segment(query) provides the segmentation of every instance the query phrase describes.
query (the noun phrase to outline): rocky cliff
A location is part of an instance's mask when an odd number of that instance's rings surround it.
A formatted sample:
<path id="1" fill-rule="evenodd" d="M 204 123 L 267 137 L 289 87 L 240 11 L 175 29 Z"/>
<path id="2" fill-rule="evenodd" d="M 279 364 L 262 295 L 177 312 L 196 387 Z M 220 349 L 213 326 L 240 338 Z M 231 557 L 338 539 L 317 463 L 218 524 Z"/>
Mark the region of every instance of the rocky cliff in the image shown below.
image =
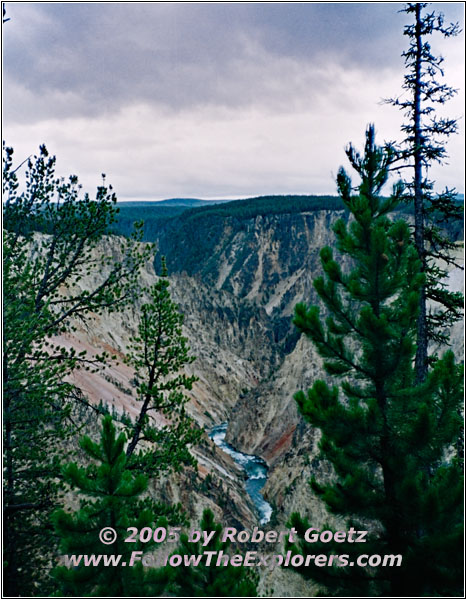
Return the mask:
<path id="1" fill-rule="evenodd" d="M 207 217 L 196 221 L 179 217 L 160 227 L 155 240 L 161 254 L 166 256 L 171 282 L 171 294 L 185 316 L 184 331 L 196 360 L 189 368 L 200 378 L 192 389 L 189 410 L 199 425 L 207 431 L 216 424 L 228 421 L 227 441 L 243 452 L 260 456 L 270 465 L 269 478 L 263 492 L 275 509 L 274 522 L 283 524 L 293 509 L 308 514 L 315 527 L 327 520 L 323 507 L 310 492 L 308 482 L 311 473 L 329 474 L 329 467 L 317 458 L 318 433 L 302 421 L 292 396 L 298 389 L 307 389 L 317 377 L 323 377 L 320 359 L 307 341 L 298 337 L 291 323 L 294 306 L 300 301 L 317 302 L 312 282 L 320 272 L 319 250 L 333 242 L 332 224 L 339 218 L 348 218 L 344 211 L 321 209 L 268 215 L 262 214 L 242 218 L 230 216 Z M 210 505 L 223 522 L 247 528 L 257 521 L 254 507 L 245 491 L 242 473 L 229 457 L 215 447 L 206 435 L 194 452 L 198 459 L 198 470 L 188 470 L 180 478 L 154 482 L 154 493 L 170 501 L 181 501 L 193 518 L 199 517 L 202 507 Z M 92 352 L 104 348 L 124 359 L 129 337 L 136 328 L 138 309 L 137 305 L 124 316 L 113 314 L 97 319 L 85 330 L 81 324 L 77 332 L 64 338 L 64 342 Z M 136 409 L 131 370 L 120 360 L 99 374 L 78 378 L 77 383 L 95 403 L 102 399 L 120 409 L 135 415 Z M 152 264 L 147 264 L 141 281 L 148 285 L 156 278 Z M 455 346 L 459 352 L 462 345 L 462 323 L 451 333 Z M 107 238 L 100 252 L 116 252 L 117 238 Z M 457 270 L 450 274 L 450 285 L 458 288 L 463 282 Z M 266 576 L 267 585 L 272 585 L 271 575 Z M 283 592 L 279 578 L 276 586 Z"/>
<path id="2" fill-rule="evenodd" d="M 227 299 L 237 307 L 255 306 L 266 331 L 277 346 L 273 363 L 253 385 L 249 382 L 238 396 L 228 418 L 227 440 L 241 451 L 262 456 L 270 466 L 269 479 L 264 493 L 275 506 L 278 517 L 286 518 L 291 510 L 305 510 L 321 523 L 325 516 L 322 509 L 310 495 L 307 484 L 311 471 L 328 469 L 316 459 L 318 435 L 306 425 L 298 414 L 292 395 L 299 389 L 307 389 L 317 377 L 323 377 L 319 356 L 305 339 L 299 339 L 290 323 L 294 307 L 300 301 L 317 302 L 312 282 L 321 272 L 319 252 L 324 245 L 333 245 L 332 225 L 339 218 L 348 219 L 346 212 L 334 209 L 320 209 L 269 215 L 263 214 L 243 219 L 231 216 L 201 220 L 179 219 L 175 235 L 173 224 L 158 235 L 159 251 L 167 256 L 169 267 L 177 282 L 197 281 L 203 292 L 213 297 Z M 235 350 L 243 360 L 249 361 L 253 343 L 262 343 L 254 330 L 241 348 L 237 345 Z M 458 323 L 451 332 L 452 345 L 458 356 L 462 357 L 463 337 L 462 323 Z M 448 284 L 452 289 L 462 289 L 462 270 L 454 269 L 449 275 Z M 182 299 L 182 309 L 187 315 L 191 309 Z M 462 264 L 463 254 L 459 245 L 458 259 Z"/>
<path id="3" fill-rule="evenodd" d="M 235 305 L 241 314 L 250 312 L 249 334 L 242 333 L 244 325 L 231 311 L 227 331 L 237 326 L 240 337 L 232 341 L 241 361 L 257 364 L 256 355 L 262 355 L 257 345 L 265 342 L 265 335 L 273 347 L 270 364 L 254 382 L 249 381 L 237 398 L 229 419 L 228 440 L 245 452 L 259 454 L 273 466 L 290 447 L 299 418 L 292 397 L 296 390 L 309 385 L 321 370 L 319 359 L 311 347 L 299 339 L 291 323 L 294 307 L 300 301 L 313 302 L 317 300 L 312 281 L 320 270 L 319 252 L 323 246 L 333 243 L 332 225 L 339 218 L 347 218 L 344 211 L 326 210 L 269 215 L 259 215 L 246 220 L 230 217 L 204 223 L 203 235 L 197 234 L 200 241 L 196 250 L 198 261 L 194 262 L 186 241 L 193 240 L 192 221 L 181 222 L 176 237 L 172 228 L 162 231 L 157 241 L 161 252 L 167 256 L 167 261 L 177 286 L 182 282 L 198 282 L 201 293 L 229 306 Z M 180 298 L 181 309 L 190 321 L 194 316 L 194 306 L 189 304 L 188 297 Z M 258 337 L 258 322 L 262 324 L 263 338 Z M 263 348 L 263 361 L 270 349 Z"/>

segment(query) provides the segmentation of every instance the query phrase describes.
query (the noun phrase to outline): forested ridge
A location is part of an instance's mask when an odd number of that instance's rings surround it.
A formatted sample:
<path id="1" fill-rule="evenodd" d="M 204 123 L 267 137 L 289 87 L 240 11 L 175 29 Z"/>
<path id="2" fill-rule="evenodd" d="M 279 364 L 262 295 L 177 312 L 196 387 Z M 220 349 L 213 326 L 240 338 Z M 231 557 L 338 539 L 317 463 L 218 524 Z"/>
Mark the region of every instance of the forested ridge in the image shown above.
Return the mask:
<path id="1" fill-rule="evenodd" d="M 135 222 L 143 220 L 143 239 L 157 244 L 161 255 L 165 255 L 170 272 L 185 272 L 191 275 L 198 274 L 211 283 L 218 274 L 219 264 L 225 248 L 237 236 L 244 234 L 246 240 L 254 229 L 256 219 L 275 226 L 279 240 L 285 240 L 284 232 L 292 226 L 300 226 L 301 221 L 325 211 L 335 214 L 349 215 L 349 211 L 338 196 L 300 195 L 275 195 L 238 200 L 212 205 L 206 201 L 206 205 L 192 208 L 183 206 L 167 206 L 154 203 L 146 206 L 127 204 L 120 207 L 111 231 L 125 235 L 131 231 Z M 463 218 L 461 213 L 446 223 L 440 214 L 442 229 L 452 241 L 463 240 Z M 393 218 L 402 217 L 413 223 L 413 205 L 401 198 L 398 204 L 393 209 Z M 249 262 L 251 247 L 245 243 L 240 255 L 236 256 L 232 273 L 241 268 L 247 271 L 251 268 Z M 294 249 L 297 240 L 290 240 L 289 259 L 296 253 L 297 269 L 301 259 L 299 255 L 306 253 L 306 248 L 299 245 Z M 463 196 L 456 198 L 456 203 L 463 209 Z M 160 266 L 160 258 L 156 258 L 156 265 Z"/>
<path id="2" fill-rule="evenodd" d="M 159 232 L 166 227 L 175 230 L 181 228 L 204 228 L 204 221 L 210 222 L 214 219 L 232 218 L 243 221 L 260 216 L 283 214 L 292 214 L 310 211 L 325 210 L 337 210 L 344 207 L 337 196 L 297 195 L 274 195 L 228 201 L 196 201 L 204 205 L 192 207 L 188 202 L 173 200 L 147 203 L 135 202 L 118 203 L 119 211 L 111 231 L 119 234 L 128 235 L 131 231 L 134 223 L 140 220 L 144 221 L 143 240 L 148 241 L 153 241 Z"/>

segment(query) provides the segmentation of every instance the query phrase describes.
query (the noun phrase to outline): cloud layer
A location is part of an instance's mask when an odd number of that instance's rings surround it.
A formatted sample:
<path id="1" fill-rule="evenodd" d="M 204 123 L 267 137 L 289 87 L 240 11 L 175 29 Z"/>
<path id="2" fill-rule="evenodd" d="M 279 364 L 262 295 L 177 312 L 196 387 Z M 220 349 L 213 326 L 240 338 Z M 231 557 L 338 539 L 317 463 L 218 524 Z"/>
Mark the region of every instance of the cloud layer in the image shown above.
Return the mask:
<path id="1" fill-rule="evenodd" d="M 90 186 L 101 171 L 107 172 L 120 197 L 152 199 L 178 195 L 211 197 L 252 195 L 262 193 L 334 193 L 333 174 L 345 159 L 343 148 L 349 140 L 361 141 L 367 123 L 374 120 L 383 140 L 398 138 L 401 116 L 395 109 L 377 104 L 381 98 L 398 94 L 403 74 L 402 51 L 406 42 L 401 32 L 408 16 L 398 13 L 398 4 L 131 3 L 7 4 L 9 21 L 4 29 L 4 123 L 6 140 L 21 153 L 29 154 L 45 141 L 65 171 L 75 172 Z M 438 41 L 446 60 L 448 83 L 463 88 L 463 40 Z M 459 172 L 462 156 L 462 139 L 450 143 L 449 152 Z M 462 3 L 442 6 L 448 19 L 462 19 Z M 442 171 L 443 184 L 459 186 L 462 176 L 452 183 L 453 169 Z M 461 97 L 448 108 L 458 117 L 463 109 Z"/>

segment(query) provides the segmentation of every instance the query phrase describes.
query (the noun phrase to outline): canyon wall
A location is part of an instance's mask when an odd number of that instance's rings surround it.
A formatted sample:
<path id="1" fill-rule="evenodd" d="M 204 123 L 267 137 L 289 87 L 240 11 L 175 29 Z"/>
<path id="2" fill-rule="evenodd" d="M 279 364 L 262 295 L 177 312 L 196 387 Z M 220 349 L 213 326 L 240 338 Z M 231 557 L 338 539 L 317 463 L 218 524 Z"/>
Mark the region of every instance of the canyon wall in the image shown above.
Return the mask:
<path id="1" fill-rule="evenodd" d="M 231 217 L 192 221 L 176 219 L 161 228 L 155 241 L 159 251 L 154 263 L 157 270 L 161 254 L 166 255 L 172 297 L 185 317 L 183 329 L 195 360 L 188 369 L 199 378 L 190 393 L 189 412 L 206 433 L 198 447 L 192 449 L 198 460 L 198 469 L 188 469 L 179 476 L 152 481 L 153 494 L 164 500 L 182 502 L 192 519 L 198 519 L 205 505 L 211 507 L 220 521 L 244 529 L 257 523 L 255 509 L 244 488 L 243 474 L 230 458 L 216 447 L 206 434 L 213 425 L 228 421 L 227 441 L 241 451 L 261 456 L 270 465 L 269 478 L 263 492 L 275 510 L 272 525 L 284 525 L 292 511 L 301 511 L 318 528 L 328 518 L 322 504 L 311 493 L 308 483 L 311 473 L 329 476 L 330 468 L 318 456 L 319 433 L 304 422 L 298 413 L 293 396 L 296 391 L 309 388 L 315 379 L 323 376 L 320 358 L 307 340 L 298 336 L 291 322 L 294 307 L 298 302 L 317 303 L 312 281 L 321 273 L 319 254 L 322 246 L 334 244 L 332 225 L 339 218 L 349 218 L 344 211 L 318 210 L 242 219 Z M 63 336 L 62 343 L 93 353 L 105 349 L 118 359 L 96 375 L 77 373 L 75 381 L 92 402 L 103 401 L 134 416 L 138 410 L 131 370 L 123 361 L 130 337 L 136 330 L 139 309 L 145 295 L 123 316 L 116 313 L 93 318 L 86 327 L 79 322 L 74 333 Z M 275 595 L 302 594 L 303 581 L 299 578 L 294 586 L 287 588 L 278 575 L 268 573 L 261 579 L 264 589 L 275 585 Z M 118 237 L 108 237 L 97 251 L 118 256 Z M 148 286 L 157 279 L 152 262 L 147 264 L 140 284 Z M 462 352 L 462 323 L 458 323 L 451 334 L 458 355 Z M 460 271 L 453 270 L 448 283 L 456 289 L 463 285 Z M 83 279 L 83 288 L 92 283 Z M 89 278 L 100 278 L 96 272 Z"/>

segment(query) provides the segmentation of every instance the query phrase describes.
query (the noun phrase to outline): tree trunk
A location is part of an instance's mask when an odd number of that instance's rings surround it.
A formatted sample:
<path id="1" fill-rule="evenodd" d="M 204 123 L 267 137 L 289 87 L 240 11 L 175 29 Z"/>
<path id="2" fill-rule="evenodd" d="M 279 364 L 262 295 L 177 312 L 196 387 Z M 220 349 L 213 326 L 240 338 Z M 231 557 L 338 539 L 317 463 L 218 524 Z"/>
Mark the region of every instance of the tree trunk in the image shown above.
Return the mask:
<path id="1" fill-rule="evenodd" d="M 421 6 L 417 3 L 416 8 L 416 55 L 414 101 L 413 107 L 414 115 L 414 204 L 415 226 L 415 244 L 419 257 L 422 262 L 422 271 L 426 272 L 426 261 L 424 243 L 424 210 L 422 178 L 422 147 L 424 142 L 421 131 L 421 95 L 422 37 Z M 415 362 L 417 383 L 425 380 L 427 374 L 428 338 L 427 334 L 426 297 L 425 286 L 423 286 L 420 293 L 419 310 L 417 325 L 417 348 Z"/>

